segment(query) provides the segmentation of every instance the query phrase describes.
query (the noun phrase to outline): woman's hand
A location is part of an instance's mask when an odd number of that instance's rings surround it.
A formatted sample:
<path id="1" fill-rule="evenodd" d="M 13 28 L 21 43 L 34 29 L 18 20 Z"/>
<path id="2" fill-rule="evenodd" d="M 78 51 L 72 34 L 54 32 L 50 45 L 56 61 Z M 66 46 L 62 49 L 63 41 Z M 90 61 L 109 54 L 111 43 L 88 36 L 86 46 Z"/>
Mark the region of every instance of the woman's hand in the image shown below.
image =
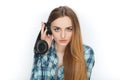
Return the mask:
<path id="1" fill-rule="evenodd" d="M 44 31 L 45 26 L 44 22 L 41 22 L 41 40 L 44 40 L 48 43 L 49 49 L 52 41 L 52 37 L 54 36 L 47 34 L 49 35 L 46 35 L 47 29 L 47 27 Z"/>

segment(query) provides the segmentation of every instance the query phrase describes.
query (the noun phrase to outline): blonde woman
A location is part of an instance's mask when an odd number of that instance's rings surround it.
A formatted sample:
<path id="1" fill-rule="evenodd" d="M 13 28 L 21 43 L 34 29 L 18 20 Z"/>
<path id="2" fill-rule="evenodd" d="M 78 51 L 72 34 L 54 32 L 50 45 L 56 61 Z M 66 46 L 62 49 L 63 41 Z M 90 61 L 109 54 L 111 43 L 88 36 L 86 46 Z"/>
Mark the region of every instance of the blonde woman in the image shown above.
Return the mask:
<path id="1" fill-rule="evenodd" d="M 44 30 L 45 26 L 45 25 L 42 21 L 41 28 L 41 35 L 40 33 L 37 39 L 38 40 L 40 39 L 46 41 L 49 47 L 48 51 L 44 54 L 46 55 L 39 55 L 41 54 L 36 52 L 34 56 L 34 63 L 32 73 L 31 80 L 90 80 L 90 78 L 93 66 L 94 66 L 94 53 L 91 47 L 86 45 L 83 45 L 82 40 L 80 28 L 80 25 L 77 16 L 73 10 L 67 6 L 61 6 L 52 10 L 52 11 L 49 16 L 48 21 L 50 30 L 52 34 L 50 35 L 51 34 L 46 35 L 47 29 Z"/>

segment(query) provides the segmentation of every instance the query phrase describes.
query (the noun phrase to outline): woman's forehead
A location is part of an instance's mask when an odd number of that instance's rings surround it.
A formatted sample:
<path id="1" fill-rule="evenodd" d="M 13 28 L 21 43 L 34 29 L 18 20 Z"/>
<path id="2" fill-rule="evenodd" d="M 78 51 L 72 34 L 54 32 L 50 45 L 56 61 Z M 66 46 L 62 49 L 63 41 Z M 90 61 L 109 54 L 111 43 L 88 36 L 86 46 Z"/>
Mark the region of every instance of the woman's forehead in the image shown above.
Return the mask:
<path id="1" fill-rule="evenodd" d="M 66 16 L 62 17 L 61 17 L 54 20 L 51 24 L 51 26 L 63 27 L 67 27 L 72 26 L 72 22 L 70 18 Z"/>

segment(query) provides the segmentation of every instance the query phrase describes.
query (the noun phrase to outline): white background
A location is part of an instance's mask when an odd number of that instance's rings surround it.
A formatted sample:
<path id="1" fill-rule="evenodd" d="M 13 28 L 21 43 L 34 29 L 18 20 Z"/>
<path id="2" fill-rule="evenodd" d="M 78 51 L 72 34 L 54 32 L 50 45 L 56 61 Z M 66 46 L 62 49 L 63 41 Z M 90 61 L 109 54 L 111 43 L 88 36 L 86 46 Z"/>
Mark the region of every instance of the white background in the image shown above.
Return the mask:
<path id="1" fill-rule="evenodd" d="M 119 44 L 120 46 L 120 40 L 119 36 L 120 32 L 119 28 L 120 26 L 120 2 L 116 0 L 40 0 L 0 0 L 0 80 L 29 80 L 31 73 L 33 61 L 33 54 L 34 56 L 33 50 L 34 44 L 38 34 L 40 30 L 40 25 L 41 21 L 45 21 L 46 23 L 49 14 L 52 9 L 61 5 L 66 5 L 72 8 L 76 13 L 77 14 L 80 21 L 83 39 L 84 44 L 86 44 L 90 46 L 94 49 L 95 55 L 95 65 L 92 73 L 91 80 L 120 80 L 119 71 L 120 73 L 120 49 Z"/>

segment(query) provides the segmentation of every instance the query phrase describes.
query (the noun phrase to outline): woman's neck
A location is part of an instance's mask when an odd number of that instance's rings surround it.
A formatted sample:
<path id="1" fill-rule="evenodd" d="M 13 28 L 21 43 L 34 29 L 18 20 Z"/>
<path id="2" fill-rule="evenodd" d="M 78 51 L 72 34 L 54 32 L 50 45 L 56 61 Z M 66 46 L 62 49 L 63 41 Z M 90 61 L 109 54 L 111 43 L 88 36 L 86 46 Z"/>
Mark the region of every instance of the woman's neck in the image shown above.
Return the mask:
<path id="1" fill-rule="evenodd" d="M 58 57 L 58 62 L 57 66 L 62 66 L 63 64 L 63 59 L 65 48 L 65 46 L 58 45 L 55 43 L 56 54 Z"/>
<path id="2" fill-rule="evenodd" d="M 57 45 L 55 42 L 55 48 L 57 53 L 60 54 L 58 53 L 64 54 L 65 48 L 66 46 Z"/>

